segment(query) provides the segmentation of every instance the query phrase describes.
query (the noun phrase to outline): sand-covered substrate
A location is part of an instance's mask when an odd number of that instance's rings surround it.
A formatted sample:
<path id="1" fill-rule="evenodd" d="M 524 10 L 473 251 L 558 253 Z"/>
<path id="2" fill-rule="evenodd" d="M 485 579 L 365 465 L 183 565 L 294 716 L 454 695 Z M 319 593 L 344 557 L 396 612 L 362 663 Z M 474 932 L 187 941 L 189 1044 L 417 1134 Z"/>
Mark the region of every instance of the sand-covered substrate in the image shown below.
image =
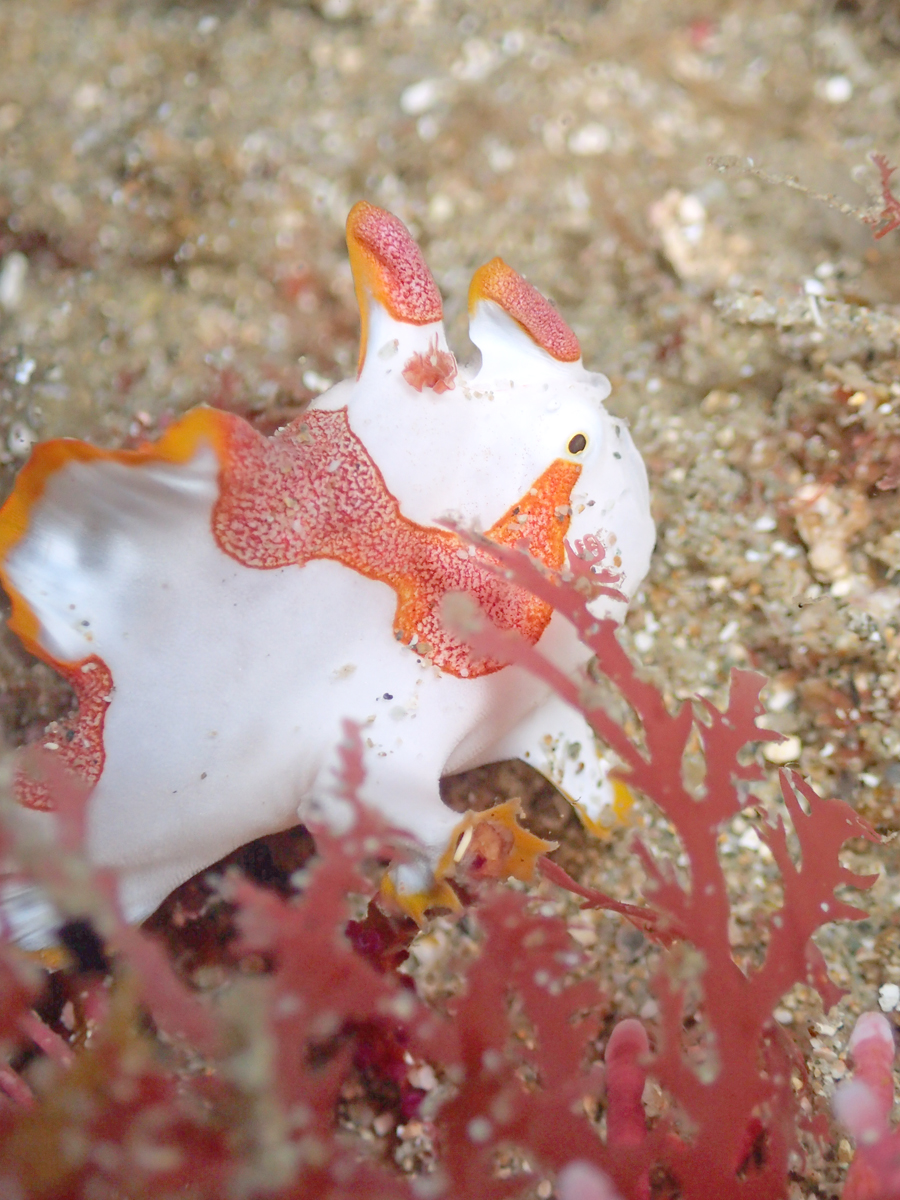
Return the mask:
<path id="1" fill-rule="evenodd" d="M 699 692 L 721 701 L 731 666 L 754 666 L 770 675 L 771 725 L 790 736 L 785 751 L 820 791 L 845 797 L 885 835 L 897 830 L 900 572 L 900 280 L 897 232 L 880 240 L 855 216 L 751 173 L 715 170 L 708 157 L 736 156 L 864 209 L 878 189 L 872 150 L 899 162 L 900 23 L 889 3 L 624 1 L 610 4 L 333 0 L 315 4 L 7 0 L 0 8 L 0 452 L 4 493 L 35 439 L 74 434 L 110 446 L 134 443 L 198 400 L 216 400 L 274 427 L 355 363 L 356 316 L 342 233 L 349 204 L 363 196 L 398 213 L 419 239 L 444 295 L 451 335 L 463 356 L 465 295 L 472 269 L 499 253 L 552 298 L 581 338 L 586 362 L 612 379 L 611 408 L 629 420 L 650 472 L 660 542 L 651 574 L 629 617 L 624 639 L 673 702 Z M 883 872 L 868 898 L 869 921 L 828 929 L 819 941 L 847 999 L 826 1018 L 805 990 L 787 995 L 776 1017 L 795 1031 L 823 1095 L 845 1074 L 844 1047 L 854 1016 L 900 984 L 898 857 L 893 843 L 847 856 L 853 867 Z M 640 893 L 641 873 L 622 829 L 605 846 L 590 842 L 562 801 L 524 773 L 506 766 L 447 785 L 457 806 L 524 794 L 536 830 L 560 838 L 565 866 L 627 900 Z M 645 985 L 653 954 L 611 917 L 580 915 L 572 902 L 573 935 L 590 953 L 621 1014 L 655 1015 Z M 31 737 L 66 705 L 65 688 L 3 633 L 0 643 L 4 729 L 10 745 Z M 756 912 L 770 902 L 776 874 L 749 825 L 737 823 L 722 843 L 734 896 L 735 953 L 753 961 Z M 796 1195 L 834 1192 L 850 1147 L 842 1143 L 827 1162 L 811 1159 Z M 643 808 L 644 835 L 666 848 L 671 835 Z M 442 958 L 422 949 L 423 986 Z"/>

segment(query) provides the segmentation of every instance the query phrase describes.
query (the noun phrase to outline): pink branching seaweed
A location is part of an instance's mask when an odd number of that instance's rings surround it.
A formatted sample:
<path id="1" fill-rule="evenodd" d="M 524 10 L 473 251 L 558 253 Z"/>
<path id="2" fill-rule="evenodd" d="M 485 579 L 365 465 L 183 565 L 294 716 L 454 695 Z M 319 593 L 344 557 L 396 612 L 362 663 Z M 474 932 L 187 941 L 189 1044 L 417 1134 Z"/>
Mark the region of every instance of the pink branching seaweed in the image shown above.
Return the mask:
<path id="1" fill-rule="evenodd" d="M 647 1122 L 643 1105 L 643 1092 L 647 1077 L 647 1065 L 650 1059 L 649 1039 L 641 1022 L 632 1017 L 618 1023 L 612 1033 L 605 1051 L 607 1115 L 607 1144 L 614 1150 L 632 1149 L 643 1150 L 647 1139 Z M 648 1169 L 637 1181 L 632 1194 L 635 1200 L 647 1200 L 650 1194 Z"/>
<path id="2" fill-rule="evenodd" d="M 484 935 L 482 953 L 468 973 L 465 993 L 452 1007 L 452 1022 L 445 1033 L 458 1039 L 456 1046 L 446 1042 L 445 1059 L 461 1082 L 457 1093 L 439 1112 L 439 1140 L 449 1196 L 463 1200 L 492 1200 L 516 1195 L 522 1188 L 492 1177 L 491 1161 L 498 1145 L 517 1146 L 545 1170 L 562 1169 L 574 1156 L 599 1161 L 604 1152 L 582 1103 L 599 1092 L 600 1068 L 590 1064 L 588 1052 L 605 1006 L 595 984 L 587 980 L 566 985 L 566 975 L 578 960 L 563 920 L 531 914 L 522 895 L 489 889 L 478 904 L 478 920 Z M 533 1048 L 511 1037 L 509 1002 L 515 997 L 533 1034 Z M 525 1089 L 522 1074 L 538 1079 L 539 1087 Z"/>
<path id="3" fill-rule="evenodd" d="M 401 1195 L 398 1185 L 377 1162 L 363 1160 L 354 1146 L 335 1138 L 335 1112 L 343 1086 L 355 1065 L 387 1073 L 401 1092 L 407 1084 L 403 1053 L 425 1011 L 397 974 L 380 970 L 355 949 L 344 931 L 351 915 L 350 896 L 371 893 L 372 883 L 360 872 L 363 862 L 392 855 L 382 820 L 361 805 L 356 795 L 364 777 L 361 742 L 355 727 L 347 726 L 336 792 L 347 805 L 348 828 L 339 834 L 325 825 L 315 829 L 318 857 L 299 900 L 292 904 L 239 878 L 229 890 L 239 909 L 240 950 L 270 956 L 274 968 L 267 984 L 268 1035 L 275 1045 L 266 1086 L 283 1111 L 299 1113 L 294 1130 L 284 1130 L 280 1162 L 287 1162 L 299 1191 L 286 1194 L 324 1198 Z M 271 1188 L 280 1180 L 266 1166 L 272 1151 L 271 1131 L 260 1131 L 256 1159 L 261 1181 Z"/>
<path id="4" fill-rule="evenodd" d="M 873 235 L 876 239 L 880 239 L 900 227 L 900 200 L 893 193 L 891 186 L 890 179 L 896 168 L 890 164 L 886 156 L 878 153 L 871 153 L 870 158 L 879 171 L 883 206 L 882 211 L 875 216 L 866 218 L 866 223 L 875 227 Z"/>
<path id="5" fill-rule="evenodd" d="M 784 1183 L 789 1152 L 796 1147 L 800 1114 L 790 1081 L 800 1056 L 771 1016 L 781 997 L 797 982 L 817 988 L 827 1009 L 841 997 L 811 936 L 821 925 L 836 919 L 859 919 L 866 913 L 834 896 L 838 886 L 870 887 L 875 878 L 855 875 L 840 863 L 839 851 L 854 836 L 878 840 L 868 825 L 843 801 L 820 798 L 796 772 L 781 772 L 783 801 L 800 849 L 800 864 L 793 861 L 783 820 L 760 822 L 759 831 L 782 875 L 783 904 L 765 923 L 767 951 L 762 965 L 747 974 L 734 961 L 728 933 L 730 906 L 717 846 L 721 826 L 743 811 L 754 813 L 760 803 L 745 786 L 764 777 L 757 763 L 740 761 L 743 752 L 762 740 L 780 740 L 780 735 L 757 728 L 763 677 L 753 672 L 733 671 L 728 707 L 722 712 L 705 699 L 669 714 L 657 689 L 640 679 L 616 637 L 614 622 L 594 619 L 576 589 L 517 551 L 489 548 L 506 575 L 566 616 L 595 655 L 599 669 L 618 689 L 642 723 L 644 748 L 637 747 L 604 708 L 588 675 L 573 683 L 554 668 L 533 648 L 489 625 L 464 597 L 449 598 L 446 611 L 478 652 L 517 661 L 541 677 L 585 715 L 599 736 L 625 763 L 620 775 L 657 805 L 677 831 L 690 866 L 690 884 L 684 887 L 668 864 L 658 862 L 640 838 L 634 844 L 648 874 L 650 904 L 696 951 L 689 955 L 683 942 L 672 951 L 653 984 L 661 1009 L 659 1044 L 648 1068 L 692 1129 L 687 1138 L 670 1117 L 661 1118 L 644 1143 L 645 1163 L 675 1179 L 682 1196 L 776 1196 Z M 682 1028 L 689 985 L 702 992 L 701 1010 L 710 1032 L 710 1051 L 700 1071 L 684 1055 Z M 693 730 L 700 739 L 706 764 L 701 799 L 694 796 L 683 781 L 682 762 Z"/>
<path id="6" fill-rule="evenodd" d="M 834 1106 L 836 1115 L 857 1142 L 857 1149 L 845 1180 L 842 1200 L 896 1200 L 900 1195 L 900 1130 L 891 1129 L 890 1117 L 894 1099 L 893 1069 L 895 1057 L 894 1035 L 890 1022 L 880 1013 L 868 1012 L 859 1016 L 848 1043 L 855 1067 L 851 1079 L 840 1084 L 835 1093 Z"/>
<path id="7" fill-rule="evenodd" d="M 646 1082 L 650 1048 L 646 1032 L 640 1021 L 630 1018 L 617 1023 L 605 1051 L 607 1106 L 607 1140 L 612 1147 L 642 1145 L 647 1135 L 647 1124 L 642 1102 L 643 1090 Z"/>

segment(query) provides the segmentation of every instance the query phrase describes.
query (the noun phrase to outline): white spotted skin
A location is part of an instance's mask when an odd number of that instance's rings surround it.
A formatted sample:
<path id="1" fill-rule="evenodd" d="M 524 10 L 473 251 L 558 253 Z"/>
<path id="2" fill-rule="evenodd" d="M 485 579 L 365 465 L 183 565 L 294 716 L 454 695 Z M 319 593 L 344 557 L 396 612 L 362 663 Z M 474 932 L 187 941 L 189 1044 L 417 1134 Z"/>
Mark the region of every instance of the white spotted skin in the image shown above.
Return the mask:
<path id="1" fill-rule="evenodd" d="M 119 872 L 123 908 L 131 921 L 145 917 L 183 880 L 255 837 L 291 826 L 311 812 L 340 820 L 332 778 L 345 718 L 361 724 L 367 774 L 362 797 L 422 844 L 420 863 L 400 874 L 403 887 L 424 886 L 460 817 L 440 802 L 439 779 L 450 772 L 526 752 L 521 736 L 540 737 L 543 704 L 552 735 L 582 736 L 583 720 L 548 698 L 547 687 L 516 666 L 471 680 L 444 674 L 395 641 L 392 628 L 396 597 L 392 589 L 331 560 L 267 571 L 247 568 L 220 550 L 209 520 L 218 489 L 216 455 L 210 445 L 184 465 L 125 466 L 107 459 L 68 463 L 51 477 L 24 536 L 7 557 L 6 572 L 39 620 L 41 646 L 61 662 L 99 655 L 111 670 L 115 688 L 105 722 L 105 767 L 89 803 L 88 848 L 92 861 Z M 580 462 L 569 541 L 596 534 L 622 558 L 623 591 L 631 598 L 646 573 L 654 540 L 645 468 L 624 424 L 605 412 L 606 378 L 552 359 L 494 304 L 484 301 L 472 321 L 472 337 L 481 353 L 480 369 L 460 372 L 451 391 L 416 390 L 401 377 L 410 354 L 446 344 L 440 324 L 417 327 L 393 320 L 379 305 L 371 305 L 367 356 L 359 380 L 340 384 L 314 402 L 317 408 L 347 408 L 350 425 L 380 469 L 404 516 L 425 526 L 447 517 L 487 530 L 557 458 Z M 555 614 L 538 647 L 568 672 L 587 657 L 564 621 Z M 625 604 L 602 600 L 596 610 L 621 619 Z M 588 440 L 582 454 L 570 454 L 568 443 L 579 433 Z"/>

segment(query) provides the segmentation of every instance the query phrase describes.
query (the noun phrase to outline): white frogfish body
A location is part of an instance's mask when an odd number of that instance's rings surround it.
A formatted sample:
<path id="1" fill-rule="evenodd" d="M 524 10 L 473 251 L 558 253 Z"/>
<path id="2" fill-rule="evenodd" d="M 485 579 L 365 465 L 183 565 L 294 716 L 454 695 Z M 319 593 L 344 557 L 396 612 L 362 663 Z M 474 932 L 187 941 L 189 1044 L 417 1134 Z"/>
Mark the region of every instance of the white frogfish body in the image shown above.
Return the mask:
<path id="1" fill-rule="evenodd" d="M 475 370 L 460 369 L 445 340 L 440 295 L 417 247 L 399 219 L 363 202 L 349 214 L 348 242 L 363 322 L 359 374 L 319 397 L 299 418 L 267 439 L 236 415 L 207 408 L 192 409 L 151 446 L 115 453 L 63 438 L 37 446 L 0 514 L 0 578 L 14 605 L 10 624 L 28 648 L 70 680 L 78 700 L 77 714 L 48 728 L 43 745 L 90 785 L 87 850 L 95 864 L 117 870 L 123 908 L 131 920 L 143 919 L 182 881 L 253 838 L 289 827 L 313 813 L 340 820 L 332 779 L 346 718 L 362 726 L 366 774 L 363 795 L 393 826 L 413 834 L 422 849 L 394 873 L 394 888 L 415 912 L 416 897 L 433 896 L 434 868 L 453 851 L 461 819 L 439 799 L 442 775 L 509 757 L 525 757 L 562 787 L 588 821 L 598 822 L 613 793 L 586 722 L 522 669 L 478 655 L 441 618 L 448 593 L 470 593 L 499 627 L 516 630 L 566 671 L 576 671 L 588 655 L 561 617 L 491 569 L 488 557 L 441 521 L 448 516 L 506 546 L 524 545 L 550 569 L 564 568 L 568 542 L 602 545 L 615 565 L 618 593 L 594 602 L 595 613 L 620 619 L 647 570 L 654 539 L 645 468 L 624 424 L 605 411 L 608 380 L 583 368 L 576 337 L 539 293 L 497 258 L 475 273 L 470 293 L 470 333 L 482 359 Z M 51 820 L 52 797 L 23 769 L 18 796 L 37 822 Z"/>

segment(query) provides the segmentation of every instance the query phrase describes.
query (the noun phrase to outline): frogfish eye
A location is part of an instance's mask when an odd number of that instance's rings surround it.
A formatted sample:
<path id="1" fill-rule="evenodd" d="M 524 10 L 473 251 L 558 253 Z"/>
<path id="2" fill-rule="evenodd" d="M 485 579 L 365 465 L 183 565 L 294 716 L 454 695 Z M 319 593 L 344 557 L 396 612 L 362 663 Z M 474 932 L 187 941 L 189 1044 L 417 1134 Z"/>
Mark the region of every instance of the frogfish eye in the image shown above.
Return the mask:
<path id="1" fill-rule="evenodd" d="M 572 454 L 579 454 L 584 451 L 587 445 L 587 440 L 584 434 L 579 433 L 572 437 L 568 444 L 568 451 Z"/>

